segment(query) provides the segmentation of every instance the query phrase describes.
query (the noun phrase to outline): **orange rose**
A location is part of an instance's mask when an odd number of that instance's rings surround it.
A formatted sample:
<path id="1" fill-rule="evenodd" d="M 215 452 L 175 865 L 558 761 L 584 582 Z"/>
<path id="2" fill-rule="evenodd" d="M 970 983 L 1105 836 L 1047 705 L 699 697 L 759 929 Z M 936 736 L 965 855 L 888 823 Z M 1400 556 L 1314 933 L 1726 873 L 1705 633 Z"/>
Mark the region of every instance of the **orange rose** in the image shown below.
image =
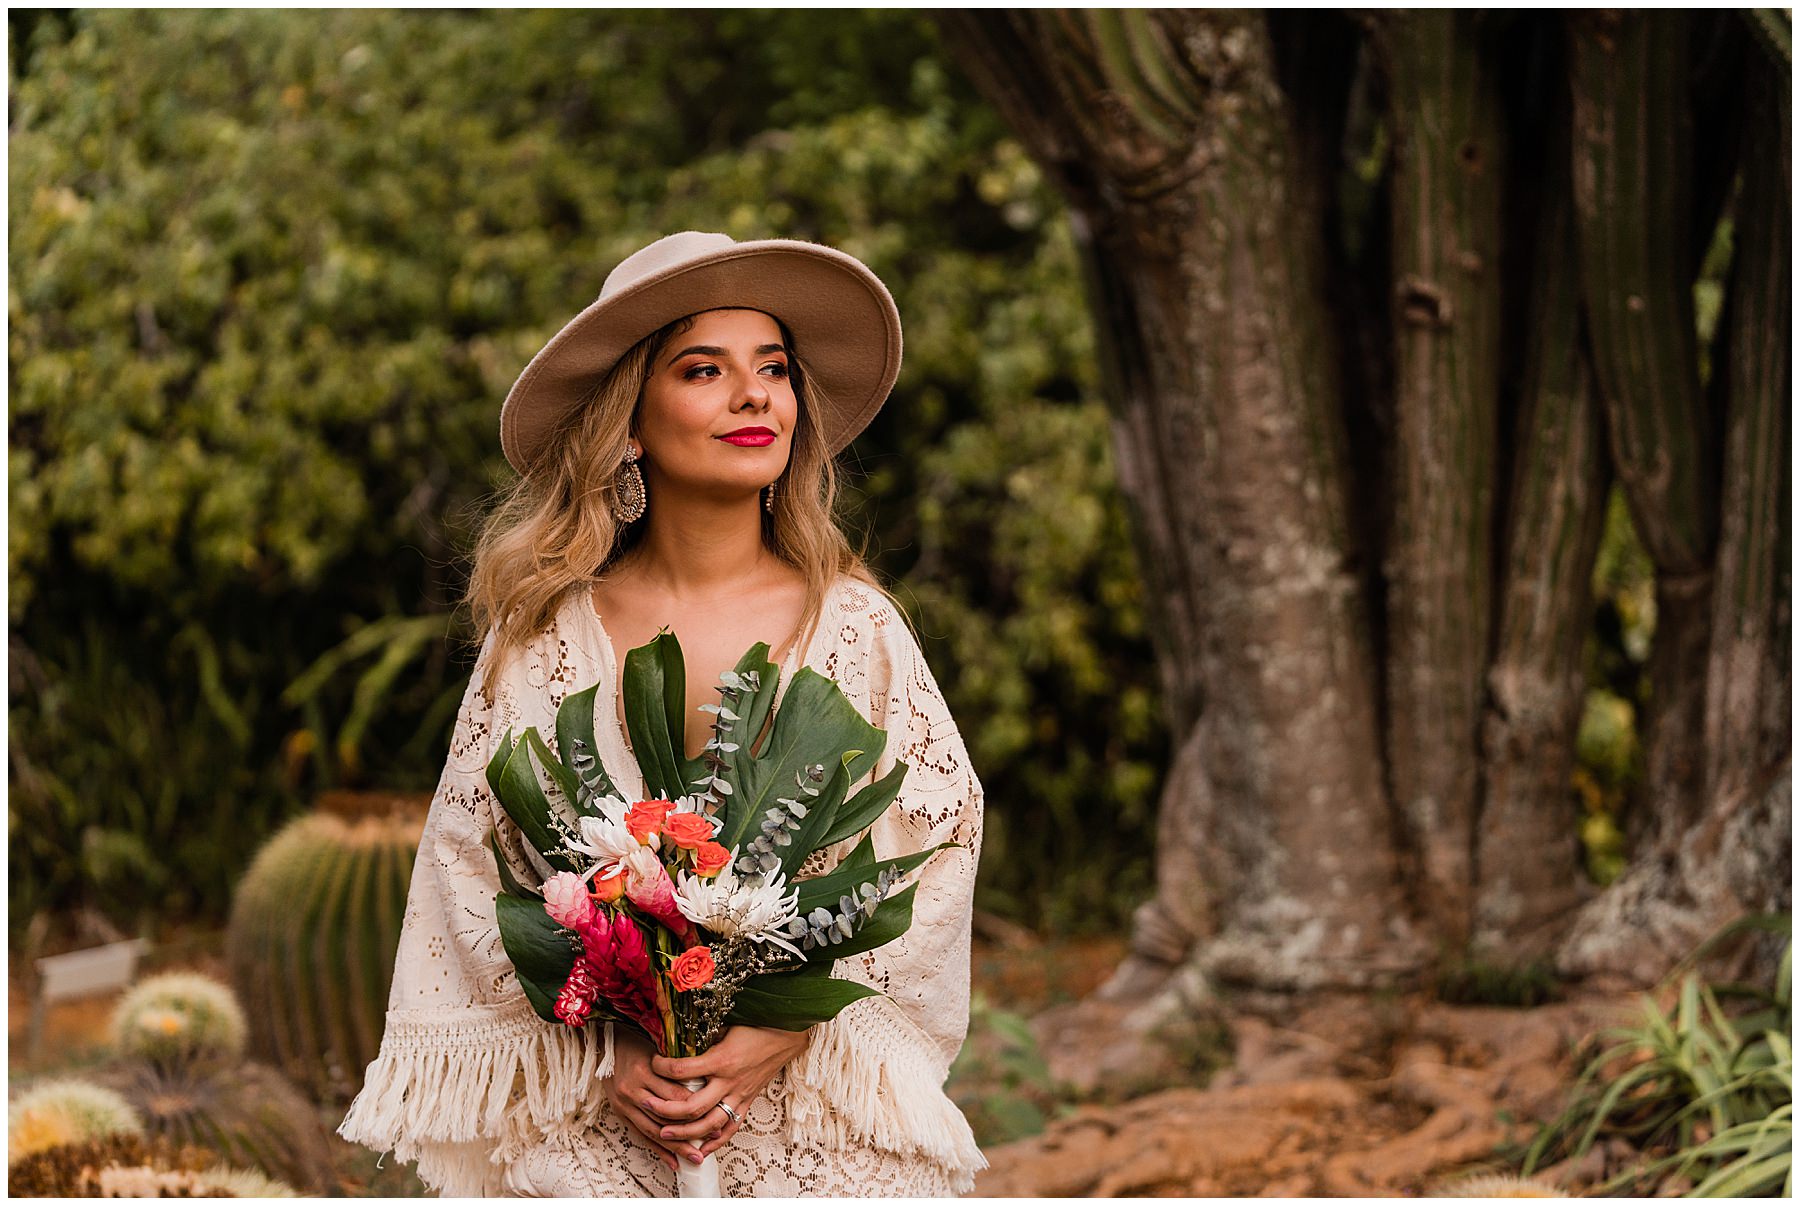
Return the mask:
<path id="1" fill-rule="evenodd" d="M 670 978 L 673 985 L 678 991 L 689 991 L 709 983 L 714 976 L 715 966 L 713 955 L 707 946 L 699 945 L 690 948 L 678 956 L 671 967 Z"/>
<path id="2" fill-rule="evenodd" d="M 674 806 L 671 800 L 647 800 L 634 803 L 625 816 L 625 824 L 629 832 L 643 845 L 649 845 L 649 836 L 660 833 L 665 819 Z"/>
<path id="3" fill-rule="evenodd" d="M 708 840 L 695 847 L 693 857 L 695 874 L 706 877 L 714 876 L 726 866 L 732 859 L 729 849 L 717 842 Z"/>
<path id="4" fill-rule="evenodd" d="M 621 864 L 613 869 L 612 875 L 596 875 L 592 882 L 593 886 L 590 894 L 596 903 L 612 903 L 618 901 L 624 893 L 626 884 L 625 867 Z"/>
<path id="5" fill-rule="evenodd" d="M 709 820 L 701 814 L 692 812 L 678 812 L 669 816 L 664 823 L 663 833 L 679 847 L 692 850 L 712 838 L 713 828 Z"/>

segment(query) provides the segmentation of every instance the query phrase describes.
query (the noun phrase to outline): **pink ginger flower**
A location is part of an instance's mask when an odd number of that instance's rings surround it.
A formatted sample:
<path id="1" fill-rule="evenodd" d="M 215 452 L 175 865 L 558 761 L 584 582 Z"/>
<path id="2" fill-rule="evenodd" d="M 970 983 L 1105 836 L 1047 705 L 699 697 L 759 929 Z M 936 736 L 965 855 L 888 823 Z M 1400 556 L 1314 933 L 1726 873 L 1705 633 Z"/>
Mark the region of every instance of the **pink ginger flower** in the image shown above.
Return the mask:
<path id="1" fill-rule="evenodd" d="M 587 1021 L 598 992 L 598 984 L 592 971 L 584 959 L 577 959 L 553 1007 L 553 1012 L 558 1019 L 571 1026 L 579 1027 Z"/>
<path id="2" fill-rule="evenodd" d="M 625 1016 L 638 1023 L 662 1052 L 663 1048 L 663 1030 L 655 993 L 656 979 L 652 971 L 648 945 L 638 925 L 623 913 L 609 917 L 603 914 L 580 930 L 584 945 L 583 963 L 591 970 L 599 992 Z"/>
<path id="3" fill-rule="evenodd" d="M 543 888 L 545 910 L 556 923 L 574 930 L 591 921 L 596 911 L 595 906 L 581 877 L 571 872 L 563 871 L 555 874 L 544 881 Z"/>
<path id="4" fill-rule="evenodd" d="M 687 947 L 699 940 L 694 926 L 681 912 L 676 904 L 674 885 L 659 857 L 647 848 L 639 848 L 624 859 L 626 880 L 625 893 L 628 899 L 656 920 L 669 928 Z"/>

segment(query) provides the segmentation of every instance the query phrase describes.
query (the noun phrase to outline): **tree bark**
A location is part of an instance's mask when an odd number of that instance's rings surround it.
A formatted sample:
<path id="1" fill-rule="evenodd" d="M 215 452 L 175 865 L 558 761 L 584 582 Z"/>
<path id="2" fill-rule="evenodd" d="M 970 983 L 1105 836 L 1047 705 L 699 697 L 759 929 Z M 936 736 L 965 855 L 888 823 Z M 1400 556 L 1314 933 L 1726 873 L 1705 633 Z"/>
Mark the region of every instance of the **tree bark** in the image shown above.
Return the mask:
<path id="1" fill-rule="evenodd" d="M 1222 11 L 1106 11 L 943 14 L 953 50 L 1074 204 L 1104 349 L 1103 365 L 1121 476 L 1144 547 L 1176 755 L 1161 805 L 1158 895 L 1138 914 L 1132 959 L 1111 984 L 1113 996 L 1135 996 L 1160 983 L 1183 956 L 1212 979 L 1276 987 L 1374 983 L 1414 969 L 1422 953 L 1399 886 L 1393 829 L 1380 775 L 1375 672 L 1347 517 L 1339 355 L 1322 301 L 1323 236 L 1318 187 L 1302 179 L 1292 116 L 1275 79 L 1268 31 L 1260 14 Z"/>

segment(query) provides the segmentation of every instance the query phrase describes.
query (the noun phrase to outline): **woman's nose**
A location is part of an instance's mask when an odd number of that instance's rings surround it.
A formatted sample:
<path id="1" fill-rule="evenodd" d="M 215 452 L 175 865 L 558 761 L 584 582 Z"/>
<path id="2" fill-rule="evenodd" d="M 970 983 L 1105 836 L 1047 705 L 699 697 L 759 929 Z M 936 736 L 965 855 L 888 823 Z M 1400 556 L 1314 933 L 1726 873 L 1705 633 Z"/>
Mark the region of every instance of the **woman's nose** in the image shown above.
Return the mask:
<path id="1" fill-rule="evenodd" d="M 752 378 L 746 387 L 741 400 L 744 405 L 761 408 L 765 408 L 771 403 L 771 397 L 766 382 L 758 375 Z"/>

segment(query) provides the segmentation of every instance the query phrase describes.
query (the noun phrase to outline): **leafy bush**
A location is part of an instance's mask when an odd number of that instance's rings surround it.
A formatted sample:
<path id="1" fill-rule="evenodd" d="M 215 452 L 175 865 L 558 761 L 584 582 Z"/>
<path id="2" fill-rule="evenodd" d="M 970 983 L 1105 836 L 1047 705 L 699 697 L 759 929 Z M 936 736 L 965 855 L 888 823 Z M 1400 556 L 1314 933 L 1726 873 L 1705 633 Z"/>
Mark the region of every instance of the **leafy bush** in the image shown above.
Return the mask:
<path id="1" fill-rule="evenodd" d="M 1146 838 L 1162 753 L 1154 673 L 1107 451 L 1071 239 L 1052 191 L 941 54 L 926 17 L 910 11 L 553 11 L 479 12 L 80 10 L 34 23 L 13 85 L 10 478 L 13 647 L 40 668 L 37 682 L 13 697 L 15 772 L 30 783 L 15 815 L 13 916 L 78 903 L 223 912 L 232 876 L 308 791 L 371 779 L 362 750 L 382 749 L 380 787 L 410 789 L 435 781 L 469 659 L 445 647 L 475 635 L 445 621 L 479 509 L 508 474 L 495 437 L 499 402 L 518 371 L 631 250 L 676 228 L 821 239 L 863 257 L 893 287 L 907 326 L 907 363 L 895 395 L 849 457 L 864 473 L 850 522 L 872 535 L 877 565 L 912 589 L 933 657 L 984 775 L 996 842 L 982 887 L 984 904 L 1040 925 L 1117 925 L 1149 883 Z M 1072 895 L 1040 868 L 1077 866 Z"/>

